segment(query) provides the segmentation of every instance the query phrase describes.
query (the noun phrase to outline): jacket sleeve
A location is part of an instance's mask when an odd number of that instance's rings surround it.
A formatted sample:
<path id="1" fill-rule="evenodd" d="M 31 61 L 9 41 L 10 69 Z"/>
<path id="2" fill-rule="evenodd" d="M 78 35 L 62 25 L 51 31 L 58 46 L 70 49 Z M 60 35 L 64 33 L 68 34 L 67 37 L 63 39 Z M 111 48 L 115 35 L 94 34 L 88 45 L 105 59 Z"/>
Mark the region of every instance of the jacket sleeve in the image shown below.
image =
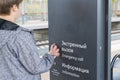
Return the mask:
<path id="1" fill-rule="evenodd" d="M 21 64 L 29 73 L 34 74 L 38 74 L 48 71 L 51 67 L 53 65 L 54 57 L 49 54 L 45 54 L 41 59 L 38 53 L 37 47 L 35 43 L 34 39 L 31 33 L 29 32 L 22 32 L 18 34 L 16 40 L 14 42 L 14 49 L 17 55 L 18 55 L 18 59 Z"/>

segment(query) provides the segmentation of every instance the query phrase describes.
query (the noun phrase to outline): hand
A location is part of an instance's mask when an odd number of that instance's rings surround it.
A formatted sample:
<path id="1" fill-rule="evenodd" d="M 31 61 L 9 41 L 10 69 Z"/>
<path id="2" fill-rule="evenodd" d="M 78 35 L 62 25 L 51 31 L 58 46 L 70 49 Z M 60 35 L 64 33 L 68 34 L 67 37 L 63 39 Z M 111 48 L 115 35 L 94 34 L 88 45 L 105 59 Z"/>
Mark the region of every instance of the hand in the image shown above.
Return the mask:
<path id="1" fill-rule="evenodd" d="M 59 50 L 60 49 L 56 46 L 58 45 L 52 44 L 50 48 L 50 54 L 57 57 L 60 55 Z"/>

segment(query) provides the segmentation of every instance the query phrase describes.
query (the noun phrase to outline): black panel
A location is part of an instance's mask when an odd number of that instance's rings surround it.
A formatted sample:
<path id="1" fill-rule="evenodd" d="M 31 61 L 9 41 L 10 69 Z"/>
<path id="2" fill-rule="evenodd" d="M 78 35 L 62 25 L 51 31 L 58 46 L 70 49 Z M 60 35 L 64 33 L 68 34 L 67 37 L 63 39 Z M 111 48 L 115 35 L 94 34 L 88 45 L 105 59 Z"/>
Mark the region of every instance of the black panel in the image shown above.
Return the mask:
<path id="1" fill-rule="evenodd" d="M 104 0 L 79 0 L 48 0 L 49 2 L 49 27 L 49 36 L 50 44 L 55 43 L 59 46 L 61 55 L 60 57 L 56 58 L 53 66 L 50 72 L 50 79 L 53 80 L 103 80 L 104 78 L 104 53 L 105 55 L 104 46 L 104 40 L 105 40 L 104 36 L 105 30 L 104 32 L 105 24 L 104 26 L 105 22 L 104 20 L 105 18 L 104 6 L 105 7 L 103 3 Z M 100 14 L 97 13 L 100 12 Z"/>

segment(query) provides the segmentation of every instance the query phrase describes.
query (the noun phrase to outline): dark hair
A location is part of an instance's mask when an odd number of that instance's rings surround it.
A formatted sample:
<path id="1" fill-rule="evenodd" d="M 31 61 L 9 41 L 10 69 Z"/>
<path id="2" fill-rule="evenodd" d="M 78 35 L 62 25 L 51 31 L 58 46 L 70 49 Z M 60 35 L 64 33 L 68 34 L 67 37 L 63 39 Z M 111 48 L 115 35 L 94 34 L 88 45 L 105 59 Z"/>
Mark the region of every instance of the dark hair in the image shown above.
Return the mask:
<path id="1" fill-rule="evenodd" d="M 13 8 L 13 5 L 19 6 L 19 4 L 24 0 L 0 0 L 0 15 L 9 15 L 10 14 L 10 10 L 12 6 Z"/>

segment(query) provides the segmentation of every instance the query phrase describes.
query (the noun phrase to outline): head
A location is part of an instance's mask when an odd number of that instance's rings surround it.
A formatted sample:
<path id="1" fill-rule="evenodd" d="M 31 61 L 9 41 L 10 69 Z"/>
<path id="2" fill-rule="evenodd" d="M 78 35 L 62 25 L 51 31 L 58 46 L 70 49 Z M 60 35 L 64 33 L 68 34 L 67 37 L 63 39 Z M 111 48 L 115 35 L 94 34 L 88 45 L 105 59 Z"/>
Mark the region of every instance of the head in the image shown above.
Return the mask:
<path id="1" fill-rule="evenodd" d="M 0 16 L 10 16 L 14 18 L 16 20 L 19 16 L 20 18 L 21 12 L 21 11 L 20 7 L 23 0 L 0 0 Z"/>

